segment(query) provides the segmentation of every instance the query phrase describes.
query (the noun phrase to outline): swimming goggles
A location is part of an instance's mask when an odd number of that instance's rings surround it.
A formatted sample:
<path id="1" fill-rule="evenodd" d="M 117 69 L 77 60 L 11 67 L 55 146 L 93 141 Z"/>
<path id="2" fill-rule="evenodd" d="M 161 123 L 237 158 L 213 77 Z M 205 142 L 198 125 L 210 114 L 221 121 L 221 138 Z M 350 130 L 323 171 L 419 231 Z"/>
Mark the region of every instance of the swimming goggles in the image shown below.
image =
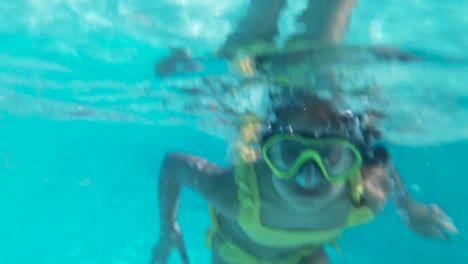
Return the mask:
<path id="1" fill-rule="evenodd" d="M 356 174 L 360 169 L 362 165 L 362 157 L 356 146 L 347 140 L 338 138 L 312 138 L 294 135 L 279 134 L 268 138 L 262 146 L 262 154 L 265 161 L 276 177 L 283 179 L 287 179 L 296 175 L 308 161 L 315 162 L 321 172 L 328 182 L 332 183 L 343 183 Z"/>

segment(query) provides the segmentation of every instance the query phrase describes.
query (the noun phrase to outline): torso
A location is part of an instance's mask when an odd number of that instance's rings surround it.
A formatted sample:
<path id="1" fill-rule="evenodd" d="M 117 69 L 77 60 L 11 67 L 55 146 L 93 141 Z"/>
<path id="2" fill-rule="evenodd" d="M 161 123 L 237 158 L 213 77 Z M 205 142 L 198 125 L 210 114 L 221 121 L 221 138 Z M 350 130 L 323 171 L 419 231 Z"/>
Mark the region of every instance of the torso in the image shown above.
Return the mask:
<path id="1" fill-rule="evenodd" d="M 258 184 L 259 194 L 261 198 L 261 221 L 264 226 L 274 229 L 289 230 L 306 230 L 308 231 L 332 229 L 345 226 L 347 218 L 353 207 L 348 194 L 344 195 L 329 203 L 326 207 L 317 209 L 305 214 L 290 206 L 284 200 L 277 192 L 273 185 L 272 178 L 269 171 L 264 164 L 259 163 L 255 168 Z M 220 228 L 225 236 L 227 238 L 248 252 L 255 253 L 256 256 L 268 260 L 277 260 L 293 254 L 297 252 L 300 248 L 274 248 L 261 245 L 252 241 L 235 219 L 219 215 L 218 218 Z"/>

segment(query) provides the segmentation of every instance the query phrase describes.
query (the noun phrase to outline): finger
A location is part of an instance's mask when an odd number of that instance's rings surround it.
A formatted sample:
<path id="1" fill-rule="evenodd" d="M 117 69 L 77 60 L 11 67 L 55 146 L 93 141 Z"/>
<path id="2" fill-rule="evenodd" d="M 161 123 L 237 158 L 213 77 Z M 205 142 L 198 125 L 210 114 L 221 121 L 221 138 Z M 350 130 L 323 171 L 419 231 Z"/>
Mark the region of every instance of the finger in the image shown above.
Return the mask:
<path id="1" fill-rule="evenodd" d="M 430 212 L 431 216 L 435 217 L 439 217 L 445 213 L 443 211 L 438 205 L 434 204 L 430 204 L 429 207 Z"/>
<path id="2" fill-rule="evenodd" d="M 431 238 L 432 237 L 432 233 L 428 230 L 424 229 L 416 229 L 415 232 L 420 235 L 427 238 Z"/>
<path id="3" fill-rule="evenodd" d="M 450 240 L 450 237 L 441 230 L 434 226 L 430 227 L 420 230 L 420 234 L 428 238 L 435 238 L 445 240 Z"/>
<path id="4" fill-rule="evenodd" d="M 453 222 L 450 218 L 446 218 L 439 221 L 439 225 L 441 229 L 442 229 L 446 232 L 453 235 L 458 235 L 459 233 L 458 229 L 457 228 L 453 223 Z"/>
<path id="5" fill-rule="evenodd" d="M 444 240 L 451 240 L 451 237 L 445 232 L 444 231 L 444 230 L 436 228 L 434 228 L 433 233 L 435 238 L 438 238 Z"/>
<path id="6" fill-rule="evenodd" d="M 451 236 L 450 236 L 447 234 L 439 230 L 438 232 L 437 230 L 437 234 L 436 232 L 435 238 L 447 241 L 451 241 L 452 240 Z"/>
<path id="7" fill-rule="evenodd" d="M 158 246 L 158 247 L 154 249 L 151 264 L 162 264 L 166 263 L 169 256 L 169 251 L 167 248 L 167 247 L 162 246 Z"/>
<path id="8" fill-rule="evenodd" d="M 458 230 L 454 224 L 452 219 L 439 207 L 437 206 L 433 206 L 435 207 L 432 207 L 433 211 L 433 214 L 437 222 L 438 226 L 446 232 L 453 235 L 458 235 L 459 231 Z"/>
<path id="9" fill-rule="evenodd" d="M 181 259 L 183 264 L 188 264 L 190 263 L 188 255 L 186 252 L 179 252 L 180 254 Z"/>
<path id="10" fill-rule="evenodd" d="M 181 259 L 183 264 L 189 264 L 189 259 L 185 245 L 185 244 L 182 238 L 178 241 L 177 246 L 177 248 Z"/>

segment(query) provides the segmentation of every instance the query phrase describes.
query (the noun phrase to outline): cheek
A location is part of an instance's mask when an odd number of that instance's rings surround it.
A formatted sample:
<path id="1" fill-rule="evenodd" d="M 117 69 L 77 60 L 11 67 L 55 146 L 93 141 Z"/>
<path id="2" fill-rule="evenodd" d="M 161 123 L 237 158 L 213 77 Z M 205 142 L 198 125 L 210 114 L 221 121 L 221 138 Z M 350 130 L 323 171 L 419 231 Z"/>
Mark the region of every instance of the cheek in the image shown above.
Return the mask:
<path id="1" fill-rule="evenodd" d="M 290 200 L 294 200 L 294 198 L 301 195 L 302 194 L 298 193 L 298 189 L 295 176 L 290 179 L 284 180 L 286 179 L 279 179 L 275 177 L 274 177 L 272 181 L 273 181 L 273 186 L 278 194 L 283 198 L 281 199 Z"/>
<path id="2" fill-rule="evenodd" d="M 282 180 L 275 177 L 273 177 L 273 185 L 277 192 L 282 196 L 288 196 L 291 192 L 291 187 L 289 181 L 290 180 Z"/>
<path id="3" fill-rule="evenodd" d="M 383 201 L 387 199 L 388 193 L 379 181 L 374 179 L 369 179 L 371 180 L 366 180 L 365 185 L 366 189 L 368 193 L 373 199 L 379 201 Z"/>
<path id="4" fill-rule="evenodd" d="M 390 181 L 386 175 L 377 173 L 369 177 L 365 181 L 365 198 L 370 205 L 375 208 L 380 208 L 385 206 L 388 200 L 390 192 Z"/>

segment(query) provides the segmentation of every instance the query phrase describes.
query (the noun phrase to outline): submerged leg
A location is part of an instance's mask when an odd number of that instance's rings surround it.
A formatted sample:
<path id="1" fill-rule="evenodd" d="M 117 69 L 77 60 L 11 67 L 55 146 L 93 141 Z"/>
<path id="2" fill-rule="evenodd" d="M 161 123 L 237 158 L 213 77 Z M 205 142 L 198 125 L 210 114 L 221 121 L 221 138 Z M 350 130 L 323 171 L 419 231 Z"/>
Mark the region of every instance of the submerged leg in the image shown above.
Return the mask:
<path id="1" fill-rule="evenodd" d="M 304 31 L 296 34 L 289 39 L 287 44 L 292 46 L 296 45 L 314 48 L 313 47 L 318 44 L 336 44 L 342 42 L 348 28 L 350 19 L 357 0 L 308 0 L 308 4 L 306 8 L 298 18 L 298 21 L 304 26 Z M 324 68 L 321 70 L 316 70 L 314 75 L 316 84 L 322 90 L 330 90 L 335 99 L 339 99 L 339 95 L 342 91 L 342 85 L 339 79 L 335 76 L 335 72 Z M 326 67 L 328 61 L 322 61 L 319 67 Z"/>
<path id="2" fill-rule="evenodd" d="M 348 28 L 353 9 L 357 1 L 358 0 L 309 0 L 307 7 L 297 20 L 304 25 L 305 32 L 299 34 L 294 37 L 295 39 L 299 39 L 307 41 L 331 43 L 336 43 L 342 41 Z"/>
<path id="3" fill-rule="evenodd" d="M 246 16 L 240 21 L 232 33 L 227 38 L 219 53 L 220 56 L 226 56 L 230 55 L 230 50 L 243 45 L 251 44 L 257 42 L 265 42 L 269 43 L 273 41 L 275 36 L 278 34 L 278 19 L 282 9 L 285 8 L 286 0 L 251 0 Z"/>

